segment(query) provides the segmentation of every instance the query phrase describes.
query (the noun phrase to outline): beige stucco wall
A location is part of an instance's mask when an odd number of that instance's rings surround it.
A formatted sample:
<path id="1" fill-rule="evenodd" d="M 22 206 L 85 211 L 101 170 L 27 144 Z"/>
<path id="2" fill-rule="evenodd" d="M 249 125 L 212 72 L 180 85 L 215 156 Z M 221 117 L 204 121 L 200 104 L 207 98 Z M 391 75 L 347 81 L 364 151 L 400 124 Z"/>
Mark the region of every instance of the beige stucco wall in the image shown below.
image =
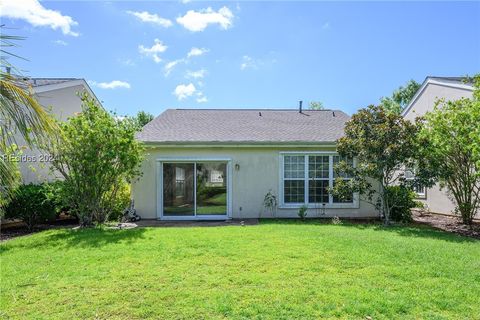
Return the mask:
<path id="1" fill-rule="evenodd" d="M 238 163 L 240 170 L 231 169 L 232 197 L 232 218 L 258 218 L 263 208 L 262 204 L 265 194 L 271 189 L 275 195 L 279 196 L 280 172 L 279 167 L 280 151 L 294 151 L 298 152 L 309 151 L 335 151 L 331 148 L 323 148 L 253 147 L 159 147 L 148 149 L 146 157 L 142 165 L 143 176 L 137 181 L 132 184 L 132 194 L 138 214 L 145 219 L 157 219 L 157 158 L 230 158 L 233 167 Z M 360 201 L 358 208 L 348 209 L 326 209 L 326 217 L 375 217 L 379 215 L 370 204 Z M 278 208 L 276 217 L 297 217 L 298 209 L 286 209 Z M 318 217 L 322 210 L 308 209 L 308 217 Z M 262 217 L 268 217 L 264 213 Z"/>
<path id="2" fill-rule="evenodd" d="M 413 121 L 416 117 L 423 116 L 427 112 L 433 110 L 435 103 L 437 99 L 456 100 L 464 97 L 471 98 L 474 91 L 437 84 L 428 83 L 425 89 L 413 104 L 410 109 L 404 116 L 405 119 Z"/>
<path id="3" fill-rule="evenodd" d="M 414 103 L 411 108 L 404 116 L 405 119 L 413 121 L 417 117 L 424 115 L 427 112 L 433 110 L 435 103 L 437 99 L 456 100 L 464 97 L 471 98 L 474 91 L 437 84 L 428 84 L 425 89 Z M 452 214 L 455 206 L 448 196 L 446 190 L 440 190 L 439 184 L 427 189 L 425 199 L 418 199 L 426 204 L 431 212 L 447 214 Z"/>
<path id="4" fill-rule="evenodd" d="M 58 119 L 64 121 L 76 113 L 81 111 L 81 100 L 76 92 L 81 92 L 86 89 L 81 85 L 43 92 L 36 95 L 37 100 Z M 49 162 L 44 160 L 48 160 L 48 155 L 44 152 L 34 148 L 27 147 L 21 138 L 17 135 L 17 143 L 23 150 L 23 159 L 19 163 L 19 168 L 22 176 L 22 180 L 24 184 L 33 183 L 38 183 L 51 180 L 60 175 L 56 174 L 51 175 Z M 26 159 L 28 157 L 31 159 Z"/>

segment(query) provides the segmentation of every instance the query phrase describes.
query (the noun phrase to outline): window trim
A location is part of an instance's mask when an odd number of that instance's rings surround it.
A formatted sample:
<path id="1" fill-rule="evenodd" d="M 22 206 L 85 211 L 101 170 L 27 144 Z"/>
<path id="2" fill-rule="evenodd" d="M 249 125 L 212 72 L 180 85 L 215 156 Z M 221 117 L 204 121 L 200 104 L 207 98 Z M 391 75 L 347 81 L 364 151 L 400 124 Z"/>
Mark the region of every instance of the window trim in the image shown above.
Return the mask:
<path id="1" fill-rule="evenodd" d="M 233 211 L 233 179 L 232 158 L 224 157 L 183 157 L 161 157 L 155 159 L 156 165 L 156 206 L 157 220 L 218 220 L 231 219 Z M 163 163 L 195 163 L 195 166 L 197 162 L 227 162 L 227 210 L 226 215 L 205 215 L 200 217 L 194 216 L 163 216 Z M 196 179 L 193 180 L 196 184 Z"/>
<path id="2" fill-rule="evenodd" d="M 350 203 L 333 203 L 333 195 L 329 194 L 329 202 L 324 206 L 320 203 L 308 203 L 308 184 L 310 180 L 308 170 L 308 156 L 313 155 L 322 155 L 329 156 L 329 187 L 333 186 L 334 177 L 333 162 L 333 156 L 338 156 L 338 152 L 332 151 L 287 151 L 279 153 L 279 209 L 295 209 L 305 205 L 309 208 L 315 208 L 320 209 L 324 207 L 327 208 L 332 208 L 359 209 L 359 197 L 358 193 L 353 193 L 353 201 Z M 304 203 L 284 203 L 284 158 L 286 155 L 291 156 L 304 156 L 307 160 L 304 160 L 305 166 L 305 173 L 304 180 L 305 186 Z M 356 166 L 356 160 L 354 157 L 353 161 L 353 165 Z"/>
<path id="3" fill-rule="evenodd" d="M 415 174 L 416 169 L 414 168 L 405 168 L 404 171 L 404 178 L 406 181 L 413 180 L 414 180 L 416 175 Z M 417 192 L 414 187 L 413 190 L 415 192 L 416 196 L 415 198 L 421 200 L 426 200 L 427 198 L 427 189 L 424 185 L 423 188 L 424 192 Z M 411 172 L 411 177 L 406 178 L 406 173 L 407 171 Z"/>

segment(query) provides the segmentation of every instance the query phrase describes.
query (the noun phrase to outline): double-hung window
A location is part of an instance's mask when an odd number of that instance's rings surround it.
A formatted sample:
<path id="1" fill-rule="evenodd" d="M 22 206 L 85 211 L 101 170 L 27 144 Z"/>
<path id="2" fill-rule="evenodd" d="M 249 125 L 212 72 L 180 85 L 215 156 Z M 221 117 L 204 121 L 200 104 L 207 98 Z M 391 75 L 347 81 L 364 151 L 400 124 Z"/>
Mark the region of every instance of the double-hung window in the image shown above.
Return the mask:
<path id="1" fill-rule="evenodd" d="M 418 198 L 426 198 L 426 190 L 424 186 L 416 184 L 413 188 L 414 192 L 416 193 Z M 405 170 L 404 175 L 405 180 L 410 181 L 416 180 L 415 179 L 415 170 L 416 169 L 407 167 Z"/>
<path id="2" fill-rule="evenodd" d="M 328 189 L 330 185 L 330 156 L 326 155 L 308 155 L 308 203 L 329 203 L 329 196 Z"/>
<path id="3" fill-rule="evenodd" d="M 282 155 L 282 203 L 287 206 L 308 204 L 317 205 L 325 205 L 335 207 L 335 205 L 346 205 L 355 203 L 353 195 L 345 199 L 341 199 L 328 193 L 329 188 L 333 187 L 338 174 L 334 173 L 334 167 L 339 161 L 344 160 L 349 164 L 353 166 L 353 159 L 344 159 L 337 155 L 333 154 L 311 153 L 313 154 L 290 154 L 286 153 Z M 338 175 L 347 180 L 351 178 L 344 174 Z"/>
<path id="4" fill-rule="evenodd" d="M 305 203 L 305 156 L 301 155 L 292 155 L 290 156 L 284 156 L 284 177 L 285 203 Z"/>

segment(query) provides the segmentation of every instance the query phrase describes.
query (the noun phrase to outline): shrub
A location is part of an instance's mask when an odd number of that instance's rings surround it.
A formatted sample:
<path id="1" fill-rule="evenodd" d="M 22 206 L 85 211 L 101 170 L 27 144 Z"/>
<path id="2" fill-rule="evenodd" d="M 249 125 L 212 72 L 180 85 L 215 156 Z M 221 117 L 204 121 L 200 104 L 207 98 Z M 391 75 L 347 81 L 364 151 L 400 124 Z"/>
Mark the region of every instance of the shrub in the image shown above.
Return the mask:
<path id="1" fill-rule="evenodd" d="M 85 94 L 81 95 L 82 103 L 82 112 L 64 122 L 59 123 L 60 130 L 57 137 L 49 144 L 42 146 L 45 150 L 53 156 L 52 167 L 58 171 L 64 178 L 64 199 L 71 209 L 71 213 L 78 217 L 82 226 L 91 226 L 94 222 L 103 223 L 118 209 L 112 207 L 126 182 L 131 182 L 141 174 L 140 167 L 143 156 L 143 147 L 135 137 L 138 127 L 132 118 L 119 119 L 105 110 L 92 98 Z"/>
<path id="2" fill-rule="evenodd" d="M 409 188 L 405 186 L 391 186 L 386 189 L 387 197 L 388 201 L 392 207 L 390 214 L 390 218 L 394 221 L 401 222 L 411 222 L 412 218 L 411 209 L 417 207 L 418 207 L 423 205 L 415 200 L 417 194 Z"/>
<path id="3" fill-rule="evenodd" d="M 269 190 L 267 194 L 264 197 L 263 204 L 264 210 L 270 212 L 273 217 L 275 216 L 277 204 L 278 204 L 277 199 L 272 190 Z"/>
<path id="4" fill-rule="evenodd" d="M 43 184 L 44 186 L 48 191 L 50 201 L 51 201 L 55 208 L 55 213 L 57 217 L 63 212 L 68 212 L 71 210 L 70 209 L 67 205 L 65 199 L 64 183 L 65 182 L 59 180 L 52 182 Z"/>
<path id="5" fill-rule="evenodd" d="M 301 220 L 305 220 L 305 219 L 307 215 L 307 211 L 308 207 L 305 205 L 303 205 L 299 208 L 298 215 L 299 216 Z"/>
<path id="6" fill-rule="evenodd" d="M 5 213 L 6 218 L 22 220 L 26 225 L 28 230 L 31 231 L 39 223 L 54 219 L 56 214 L 56 202 L 54 193 L 52 192 L 52 188 L 47 184 L 40 184 L 38 185 L 32 184 L 22 185 L 15 191 L 13 198 L 6 208 Z"/>
<path id="7" fill-rule="evenodd" d="M 131 195 L 131 191 L 130 184 L 124 183 L 119 189 L 116 194 L 110 205 L 112 209 L 110 215 L 108 216 L 108 220 L 113 221 L 120 221 L 123 216 L 124 210 L 130 205 Z"/>

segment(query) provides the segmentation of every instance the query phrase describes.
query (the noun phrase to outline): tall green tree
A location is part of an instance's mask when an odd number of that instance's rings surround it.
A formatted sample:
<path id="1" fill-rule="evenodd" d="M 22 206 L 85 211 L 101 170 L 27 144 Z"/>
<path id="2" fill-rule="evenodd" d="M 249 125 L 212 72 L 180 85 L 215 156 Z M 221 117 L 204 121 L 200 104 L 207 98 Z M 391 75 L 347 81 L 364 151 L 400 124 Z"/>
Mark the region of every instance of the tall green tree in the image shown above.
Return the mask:
<path id="1" fill-rule="evenodd" d="M 95 222 L 104 222 L 113 213 L 118 196 L 125 184 L 130 182 L 140 175 L 139 166 L 142 160 L 142 145 L 133 137 L 138 129 L 137 124 L 133 119 L 129 118 L 118 120 L 96 103 L 88 94 L 84 93 L 81 97 L 82 101 L 82 112 L 78 115 L 69 119 L 65 122 L 59 124 L 60 128 L 58 139 L 45 147 L 53 156 L 52 166 L 64 177 L 64 192 L 66 196 L 66 201 L 72 212 L 78 216 L 82 225 L 87 226 Z"/>
<path id="2" fill-rule="evenodd" d="M 344 172 L 353 179 L 347 180 L 341 179 L 335 180 L 335 186 L 332 191 L 341 197 L 346 197 L 354 192 L 359 193 L 363 200 L 371 203 L 380 211 L 387 225 L 390 220 L 390 211 L 397 205 L 389 195 L 389 189 L 392 185 L 405 184 L 406 181 L 401 173 L 405 166 L 414 166 L 417 126 L 409 121 L 405 120 L 398 114 L 387 111 L 383 106 L 375 106 L 371 105 L 355 113 L 345 126 L 345 136 L 337 140 L 337 152 L 344 157 L 355 158 L 357 162 L 357 167 L 348 166 L 343 160 L 335 170 Z"/>
<path id="3" fill-rule="evenodd" d="M 12 57 L 21 58 L 10 52 L 10 49 L 17 46 L 17 41 L 25 39 L 22 37 L 7 35 L 2 32 L 0 35 L 0 59 L 1 65 L 4 69 L 0 70 L 0 119 L 2 119 L 0 126 L 0 184 L 1 188 L 0 197 L 0 210 L 9 199 L 18 181 L 19 176 L 16 164 L 10 157 L 16 149 L 16 137 L 22 137 L 25 142 L 29 145 L 33 145 L 38 140 L 45 140 L 57 129 L 53 119 L 49 114 L 38 102 L 29 83 L 20 76 L 17 68 L 7 60 Z"/>
<path id="4" fill-rule="evenodd" d="M 154 116 L 151 114 L 147 112 L 143 111 L 139 111 L 135 117 L 134 118 L 136 122 L 139 129 L 140 130 L 148 123 L 154 119 Z"/>
<path id="5" fill-rule="evenodd" d="M 396 114 L 400 114 L 402 110 L 406 107 L 420 87 L 422 85 L 413 80 L 409 80 L 405 85 L 400 87 L 394 91 L 390 97 L 383 97 L 379 100 L 381 100 L 381 104 L 384 108 L 384 109 L 388 111 Z"/>
<path id="6" fill-rule="evenodd" d="M 309 108 L 312 110 L 323 110 L 324 108 L 323 103 L 319 101 L 311 101 L 309 105 Z"/>
<path id="7" fill-rule="evenodd" d="M 475 215 L 480 212 L 480 109 L 479 76 L 476 76 L 476 87 L 472 99 L 463 98 L 455 101 L 438 100 L 432 112 L 428 112 L 420 121 L 424 124 L 419 134 L 420 144 L 419 153 L 424 160 L 423 169 L 434 172 L 441 186 L 446 188 L 456 205 L 455 211 L 461 215 L 464 223 L 471 224 Z"/>

